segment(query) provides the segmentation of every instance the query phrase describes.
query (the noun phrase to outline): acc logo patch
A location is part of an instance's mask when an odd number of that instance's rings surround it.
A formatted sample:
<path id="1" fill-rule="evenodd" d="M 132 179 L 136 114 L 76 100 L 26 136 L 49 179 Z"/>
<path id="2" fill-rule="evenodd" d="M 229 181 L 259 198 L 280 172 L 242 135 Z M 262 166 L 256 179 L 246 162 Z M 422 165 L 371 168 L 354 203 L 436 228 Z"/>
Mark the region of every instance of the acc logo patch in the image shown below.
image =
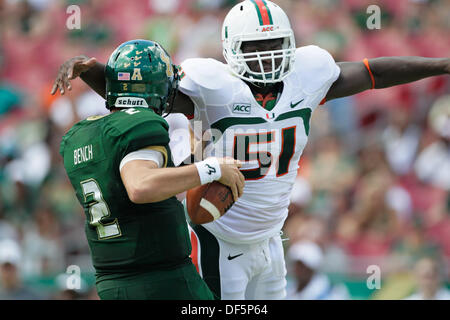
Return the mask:
<path id="1" fill-rule="evenodd" d="M 233 113 L 242 114 L 250 114 L 251 112 L 251 106 L 250 104 L 246 104 L 238 103 L 233 105 L 233 109 L 232 111 Z"/>
<path id="2" fill-rule="evenodd" d="M 264 27 L 262 30 L 262 32 L 273 31 L 274 31 L 274 27 L 272 26 L 270 27 Z"/>

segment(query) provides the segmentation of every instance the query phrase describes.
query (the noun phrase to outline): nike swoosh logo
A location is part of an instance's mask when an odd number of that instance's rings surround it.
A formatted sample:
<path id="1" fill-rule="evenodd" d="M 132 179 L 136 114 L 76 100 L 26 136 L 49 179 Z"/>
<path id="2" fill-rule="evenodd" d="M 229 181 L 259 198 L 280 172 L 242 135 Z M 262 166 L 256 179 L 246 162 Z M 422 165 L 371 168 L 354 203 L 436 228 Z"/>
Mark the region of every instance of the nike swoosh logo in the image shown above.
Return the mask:
<path id="1" fill-rule="evenodd" d="M 303 99 L 298 102 L 294 104 L 293 105 L 292 101 L 290 107 L 293 108 L 297 106 L 299 104 L 305 100 Z"/>
<path id="2" fill-rule="evenodd" d="M 244 254 L 242 253 L 239 254 L 234 256 L 231 256 L 229 253 L 228 260 L 232 260 Z"/>

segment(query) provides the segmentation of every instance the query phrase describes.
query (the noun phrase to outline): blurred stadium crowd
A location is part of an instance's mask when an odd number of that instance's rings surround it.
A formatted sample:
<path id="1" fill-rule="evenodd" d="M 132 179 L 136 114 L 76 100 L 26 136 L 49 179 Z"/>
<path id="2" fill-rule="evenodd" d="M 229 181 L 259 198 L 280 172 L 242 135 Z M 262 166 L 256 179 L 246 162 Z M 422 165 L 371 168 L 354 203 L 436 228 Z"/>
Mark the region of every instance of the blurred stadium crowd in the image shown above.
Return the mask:
<path id="1" fill-rule="evenodd" d="M 450 80 L 449 76 L 432 78 L 408 85 L 365 93 L 328 102 L 313 115 L 310 141 L 300 162 L 299 178 L 293 192 L 289 215 L 285 228 L 290 299 L 332 298 L 331 291 L 324 295 L 317 288 L 326 283 L 344 287 L 336 297 L 354 299 L 401 299 L 426 288 L 442 288 L 449 284 L 450 245 Z M 104 62 L 118 43 L 135 38 L 158 40 L 172 55 L 176 64 L 190 57 L 210 57 L 222 60 L 220 34 L 223 18 L 236 0 L 0 0 L 0 298 L 57 299 L 95 299 L 93 271 L 84 232 L 84 215 L 64 171 L 58 151 L 61 137 L 75 122 L 93 114 L 106 113 L 103 100 L 79 80 L 73 83 L 73 90 L 64 96 L 49 94 L 59 66 L 64 60 L 79 54 L 94 56 Z M 446 57 L 450 51 L 450 2 L 445 0 L 358 1 L 354 0 L 277 0 L 289 15 L 297 38 L 297 46 L 313 44 L 326 48 L 339 61 L 395 55 L 418 55 L 432 57 Z M 367 7 L 371 4 L 380 5 L 382 16 L 380 30 L 367 30 Z M 81 290 L 67 290 L 67 267 L 71 265 L 80 266 L 82 274 Z M 70 30 L 66 27 L 67 7 L 74 4 L 81 7 L 81 29 Z M 370 289 L 366 283 L 369 265 L 379 266 L 382 279 L 381 289 Z M 301 282 L 309 291 L 293 293 Z M 316 288 L 307 285 L 316 278 Z"/>

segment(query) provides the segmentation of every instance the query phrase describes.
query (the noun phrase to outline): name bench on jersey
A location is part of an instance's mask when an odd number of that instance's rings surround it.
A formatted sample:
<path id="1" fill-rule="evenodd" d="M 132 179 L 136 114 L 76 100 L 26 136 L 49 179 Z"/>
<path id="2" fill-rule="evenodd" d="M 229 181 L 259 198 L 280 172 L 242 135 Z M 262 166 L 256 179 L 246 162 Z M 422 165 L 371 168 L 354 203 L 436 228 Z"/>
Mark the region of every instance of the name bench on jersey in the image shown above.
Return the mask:
<path id="1" fill-rule="evenodd" d="M 74 152 L 74 165 L 77 165 L 88 161 L 93 159 L 93 149 L 92 144 L 91 144 L 75 149 Z"/>

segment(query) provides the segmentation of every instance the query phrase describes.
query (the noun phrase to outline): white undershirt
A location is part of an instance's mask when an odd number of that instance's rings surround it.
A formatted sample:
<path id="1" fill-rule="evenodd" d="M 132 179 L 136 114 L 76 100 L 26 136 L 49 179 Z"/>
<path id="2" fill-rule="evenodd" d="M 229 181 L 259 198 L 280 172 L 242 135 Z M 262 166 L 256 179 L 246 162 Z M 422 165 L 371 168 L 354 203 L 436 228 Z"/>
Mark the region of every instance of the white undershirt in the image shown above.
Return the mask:
<path id="1" fill-rule="evenodd" d="M 162 167 L 164 163 L 164 155 L 160 152 L 155 150 L 149 149 L 143 149 L 136 151 L 128 154 L 123 158 L 120 164 L 119 170 L 121 171 L 124 165 L 129 162 L 135 160 L 146 160 L 155 162 L 157 164 L 158 168 Z"/>

